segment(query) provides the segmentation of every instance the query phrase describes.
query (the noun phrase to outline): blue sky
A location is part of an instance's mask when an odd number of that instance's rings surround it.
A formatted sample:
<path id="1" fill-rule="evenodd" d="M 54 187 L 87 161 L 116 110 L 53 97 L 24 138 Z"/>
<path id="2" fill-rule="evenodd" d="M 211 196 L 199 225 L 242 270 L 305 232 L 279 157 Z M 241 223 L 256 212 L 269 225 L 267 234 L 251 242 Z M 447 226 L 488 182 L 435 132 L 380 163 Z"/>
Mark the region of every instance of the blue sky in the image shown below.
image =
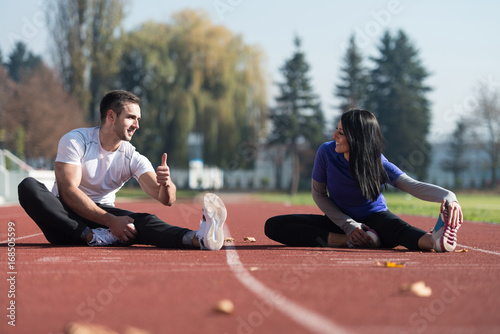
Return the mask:
<path id="1" fill-rule="evenodd" d="M 452 131 L 458 114 L 471 114 L 476 102 L 475 88 L 481 80 L 487 82 L 490 87 L 500 90 L 500 21 L 497 17 L 500 12 L 500 1 L 490 0 L 467 1 L 463 0 L 370 0 L 347 1 L 329 0 L 273 0 L 184 0 L 180 1 L 140 0 L 129 0 L 124 26 L 126 30 L 132 30 L 148 19 L 166 23 L 174 12 L 187 8 L 204 9 L 212 18 L 214 23 L 225 25 L 234 32 L 242 35 L 246 43 L 259 46 L 266 56 L 266 70 L 269 80 L 269 99 L 271 103 L 277 92 L 274 82 L 281 81 L 279 69 L 293 52 L 293 35 L 298 34 L 302 39 L 302 45 L 311 68 L 310 76 L 315 91 L 320 95 L 324 112 L 330 122 L 339 111 L 335 108 L 339 101 L 333 96 L 333 86 L 338 83 L 339 69 L 347 41 L 354 31 L 357 35 L 364 57 L 377 56 L 376 48 L 383 32 L 388 29 L 393 32 L 403 29 L 420 52 L 420 59 L 431 74 L 426 83 L 434 89 L 428 96 L 432 104 L 433 123 L 431 141 L 443 140 Z M 13 1 L 0 0 L 0 49 L 5 59 L 12 49 L 13 41 L 19 39 L 25 42 L 32 51 L 43 56 L 50 64 L 48 37 L 44 21 L 47 0 L 33 0 Z M 366 65 L 371 65 L 368 59 Z"/>

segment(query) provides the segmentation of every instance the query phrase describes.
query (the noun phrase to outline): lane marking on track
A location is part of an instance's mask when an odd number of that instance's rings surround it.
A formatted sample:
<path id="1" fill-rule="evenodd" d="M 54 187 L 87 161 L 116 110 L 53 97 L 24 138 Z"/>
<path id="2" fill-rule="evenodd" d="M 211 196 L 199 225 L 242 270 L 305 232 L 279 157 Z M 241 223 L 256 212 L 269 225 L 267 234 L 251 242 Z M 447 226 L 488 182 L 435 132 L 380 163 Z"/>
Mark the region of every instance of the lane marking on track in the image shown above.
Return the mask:
<path id="1" fill-rule="evenodd" d="M 41 232 L 39 233 L 38 233 L 26 236 L 19 237 L 15 237 L 15 241 L 24 239 L 38 236 L 43 235 L 43 233 Z M 5 244 L 9 242 L 8 238 L 7 240 L 1 241 L 0 240 L 0 244 Z"/>
<path id="2" fill-rule="evenodd" d="M 24 217 L 26 216 L 22 213 L 13 213 L 15 214 L 1 215 L 0 214 L 0 219 L 11 219 L 20 217 Z"/>
<path id="3" fill-rule="evenodd" d="M 470 246 L 465 245 L 457 244 L 457 246 L 464 247 L 466 247 L 468 249 L 477 251 L 482 252 L 489 254 L 500 256 L 500 253 L 498 252 L 477 248 Z"/>
<path id="4" fill-rule="evenodd" d="M 328 319 L 303 307 L 288 299 L 278 291 L 272 290 L 256 279 L 247 271 L 242 263 L 234 246 L 225 245 L 228 266 L 229 265 L 235 276 L 246 288 L 263 300 L 274 305 L 275 308 L 310 331 L 316 333 L 346 333 L 346 331 Z M 224 229 L 227 238 L 231 236 L 228 229 L 226 225 Z"/>

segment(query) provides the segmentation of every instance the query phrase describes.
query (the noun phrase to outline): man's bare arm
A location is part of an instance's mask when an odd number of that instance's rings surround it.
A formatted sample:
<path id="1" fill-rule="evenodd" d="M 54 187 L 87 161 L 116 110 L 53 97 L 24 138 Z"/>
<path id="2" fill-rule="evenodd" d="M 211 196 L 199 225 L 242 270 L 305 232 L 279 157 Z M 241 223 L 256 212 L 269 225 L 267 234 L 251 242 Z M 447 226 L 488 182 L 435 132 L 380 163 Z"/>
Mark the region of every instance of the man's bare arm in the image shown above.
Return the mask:
<path id="1" fill-rule="evenodd" d="M 167 164 L 167 155 L 165 152 L 162 158 L 162 163 L 157 169 L 157 173 L 151 172 L 147 172 L 141 175 L 138 180 L 141 187 L 148 195 L 165 205 L 170 206 L 175 202 L 176 198 L 176 187 L 172 180 L 170 176 L 170 170 Z"/>

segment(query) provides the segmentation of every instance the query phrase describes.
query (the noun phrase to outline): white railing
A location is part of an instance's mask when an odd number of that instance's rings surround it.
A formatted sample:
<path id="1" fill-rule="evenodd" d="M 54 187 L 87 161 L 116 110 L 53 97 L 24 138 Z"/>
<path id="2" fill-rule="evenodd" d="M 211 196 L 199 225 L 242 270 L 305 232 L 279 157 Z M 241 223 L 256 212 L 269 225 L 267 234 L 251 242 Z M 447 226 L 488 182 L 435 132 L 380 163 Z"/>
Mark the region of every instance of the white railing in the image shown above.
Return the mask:
<path id="1" fill-rule="evenodd" d="M 36 178 L 40 182 L 44 183 L 47 188 L 51 190 L 55 180 L 54 171 L 46 170 L 36 170 L 19 158 L 7 150 L 0 150 L 0 204 L 9 203 L 15 203 L 18 201 L 17 186 L 23 179 L 29 176 Z M 11 164 L 7 165 L 8 159 Z"/>

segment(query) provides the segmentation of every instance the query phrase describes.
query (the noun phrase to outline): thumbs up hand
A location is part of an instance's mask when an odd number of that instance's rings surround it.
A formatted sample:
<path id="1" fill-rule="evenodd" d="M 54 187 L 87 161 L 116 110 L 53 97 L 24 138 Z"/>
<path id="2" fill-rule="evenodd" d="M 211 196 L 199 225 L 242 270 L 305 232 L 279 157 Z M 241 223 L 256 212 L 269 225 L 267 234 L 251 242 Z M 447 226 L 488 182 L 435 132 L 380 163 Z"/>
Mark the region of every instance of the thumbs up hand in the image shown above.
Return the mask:
<path id="1" fill-rule="evenodd" d="M 160 166 L 157 167 L 157 182 L 162 186 L 166 186 L 171 182 L 170 175 L 170 170 L 167 164 L 167 155 L 165 152 L 162 157 L 162 161 Z"/>
<path id="2" fill-rule="evenodd" d="M 165 152 L 162 157 L 162 161 L 161 166 L 167 166 L 167 155 Z"/>

